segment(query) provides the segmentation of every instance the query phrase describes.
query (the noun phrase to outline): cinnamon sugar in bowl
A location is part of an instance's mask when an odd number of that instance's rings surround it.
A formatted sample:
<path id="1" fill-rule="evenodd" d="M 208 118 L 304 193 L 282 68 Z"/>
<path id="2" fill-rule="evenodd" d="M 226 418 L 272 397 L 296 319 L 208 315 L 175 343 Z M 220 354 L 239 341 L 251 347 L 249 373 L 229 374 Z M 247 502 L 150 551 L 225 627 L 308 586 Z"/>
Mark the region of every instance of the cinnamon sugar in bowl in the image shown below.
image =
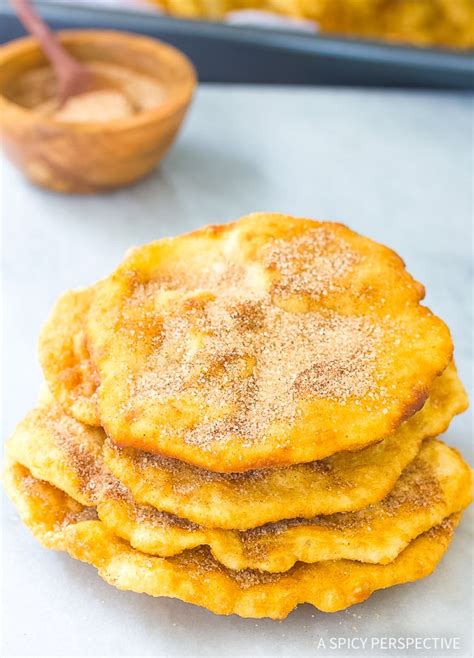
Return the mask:
<path id="1" fill-rule="evenodd" d="M 92 193 L 127 185 L 149 173 L 162 159 L 174 141 L 189 106 L 196 83 L 195 69 L 185 55 L 171 46 L 147 37 L 122 32 L 81 30 L 60 32 L 58 36 L 63 44 L 75 57 L 88 65 L 92 74 L 91 90 L 70 99 L 60 108 L 57 103 L 55 77 L 35 39 L 30 37 L 16 40 L 0 48 L 0 104 L 2 147 L 10 159 L 36 184 L 58 191 L 70 193 Z"/>

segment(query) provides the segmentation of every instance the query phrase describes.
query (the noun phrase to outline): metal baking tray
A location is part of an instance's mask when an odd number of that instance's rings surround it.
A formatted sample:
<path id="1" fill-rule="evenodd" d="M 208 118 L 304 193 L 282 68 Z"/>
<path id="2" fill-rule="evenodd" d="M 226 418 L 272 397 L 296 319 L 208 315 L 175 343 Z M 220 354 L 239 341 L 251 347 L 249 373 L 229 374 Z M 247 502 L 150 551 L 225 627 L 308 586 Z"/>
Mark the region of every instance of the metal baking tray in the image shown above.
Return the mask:
<path id="1" fill-rule="evenodd" d="M 384 87 L 474 90 L 474 67 L 472 53 L 414 48 L 360 40 L 302 33 L 288 30 L 236 26 L 207 21 L 184 20 L 147 12 L 89 7 L 37 2 L 40 12 L 55 29 L 76 28 L 94 28 L 127 30 L 160 38 L 176 46 L 186 53 L 194 63 L 202 82 L 252 83 Z M 0 43 L 24 35 L 23 29 L 6 1 L 0 0 Z"/>

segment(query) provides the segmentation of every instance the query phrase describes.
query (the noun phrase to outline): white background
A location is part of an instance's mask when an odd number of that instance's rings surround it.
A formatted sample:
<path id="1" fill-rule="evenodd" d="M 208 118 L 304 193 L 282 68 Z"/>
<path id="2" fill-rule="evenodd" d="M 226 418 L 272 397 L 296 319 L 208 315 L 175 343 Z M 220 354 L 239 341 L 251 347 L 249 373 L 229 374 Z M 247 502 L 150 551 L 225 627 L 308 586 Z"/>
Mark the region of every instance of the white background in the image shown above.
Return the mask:
<path id="1" fill-rule="evenodd" d="M 112 194 L 92 197 L 64 197 L 33 188 L 9 165 L 3 162 L 1 173 L 4 301 L 3 305 L 4 439 L 35 401 L 41 378 L 36 356 L 36 336 L 58 294 L 68 288 L 86 285 L 107 274 L 131 245 L 192 229 L 206 223 L 227 221 L 254 210 L 270 210 L 337 220 L 400 251 L 410 272 L 428 287 L 427 302 L 452 328 L 460 374 L 471 389 L 471 276 L 472 100 L 467 96 L 424 93 L 284 89 L 202 86 L 180 139 L 160 170 L 139 185 Z M 364 652 L 317 649 L 321 637 L 329 648 L 330 638 L 387 637 L 459 637 L 464 648 L 455 652 L 374 651 L 371 655 L 472 655 L 470 628 L 472 580 L 471 516 L 466 514 L 450 550 L 435 574 L 425 581 L 376 593 L 369 601 L 339 614 L 327 615 L 303 605 L 283 623 L 218 617 L 202 609 L 176 601 L 117 591 L 101 581 L 92 567 L 40 548 L 21 525 L 11 504 L 4 500 L 2 573 L 3 621 L 3 655 L 72 656 L 297 656 L 368 655 Z M 471 458 L 471 417 L 467 413 L 453 422 L 446 439 Z"/>

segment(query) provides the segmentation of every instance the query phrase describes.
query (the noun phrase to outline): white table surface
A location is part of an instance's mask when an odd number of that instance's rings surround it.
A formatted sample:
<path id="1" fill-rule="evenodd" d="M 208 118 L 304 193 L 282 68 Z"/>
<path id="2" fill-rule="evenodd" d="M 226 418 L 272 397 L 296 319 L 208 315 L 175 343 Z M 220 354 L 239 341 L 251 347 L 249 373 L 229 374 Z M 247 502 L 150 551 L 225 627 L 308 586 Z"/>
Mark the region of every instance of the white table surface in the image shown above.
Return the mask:
<path id="1" fill-rule="evenodd" d="M 2 163 L 1 178 L 3 238 L 4 439 L 34 402 L 41 379 L 35 344 L 39 329 L 57 295 L 68 288 L 86 285 L 107 274 L 129 246 L 191 229 L 206 223 L 224 222 L 259 209 L 338 220 L 394 248 L 405 258 L 409 271 L 427 285 L 429 305 L 448 322 L 453 332 L 459 369 L 465 383 L 471 388 L 471 273 L 472 100 L 468 96 L 374 91 L 201 87 L 182 135 L 159 171 L 140 184 L 112 194 L 92 197 L 65 197 L 32 188 L 9 164 Z M 42 549 L 19 522 L 10 502 L 3 501 L 3 655 L 66 656 L 282 656 L 372 655 L 377 656 L 470 656 L 472 651 L 470 628 L 472 516 L 466 515 L 449 552 L 434 575 L 427 580 L 376 593 L 368 602 L 332 616 L 303 605 L 284 622 L 219 617 L 183 602 L 118 591 L 102 582 L 92 567 Z M 336 642 L 388 637 L 457 639 L 462 647 L 453 651 L 422 650 L 332 649 Z M 454 421 L 446 437 L 471 459 L 471 418 L 466 414 Z"/>

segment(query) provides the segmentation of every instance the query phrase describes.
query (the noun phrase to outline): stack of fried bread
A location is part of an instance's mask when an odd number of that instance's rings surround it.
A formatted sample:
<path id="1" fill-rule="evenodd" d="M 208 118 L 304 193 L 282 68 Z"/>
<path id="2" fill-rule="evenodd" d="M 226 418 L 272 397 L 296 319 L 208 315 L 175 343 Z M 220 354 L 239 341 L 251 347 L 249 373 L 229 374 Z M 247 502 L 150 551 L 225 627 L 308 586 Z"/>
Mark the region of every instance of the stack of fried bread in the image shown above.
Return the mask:
<path id="1" fill-rule="evenodd" d="M 452 337 L 444 323 L 420 303 L 425 291 L 408 273 L 397 254 L 339 224 L 268 214 L 253 214 L 229 225 L 213 226 L 131 250 L 113 274 L 89 288 L 66 293 L 58 301 L 40 337 L 40 357 L 46 382 L 37 407 L 26 416 L 8 442 L 4 484 L 22 519 L 42 544 L 94 565 L 105 580 L 120 589 L 179 598 L 222 614 L 283 618 L 299 603 L 307 602 L 330 613 L 367 599 L 373 591 L 424 577 L 433 571 L 449 544 L 461 513 L 471 501 L 472 475 L 459 453 L 436 438 L 468 404 L 453 361 Z"/>

